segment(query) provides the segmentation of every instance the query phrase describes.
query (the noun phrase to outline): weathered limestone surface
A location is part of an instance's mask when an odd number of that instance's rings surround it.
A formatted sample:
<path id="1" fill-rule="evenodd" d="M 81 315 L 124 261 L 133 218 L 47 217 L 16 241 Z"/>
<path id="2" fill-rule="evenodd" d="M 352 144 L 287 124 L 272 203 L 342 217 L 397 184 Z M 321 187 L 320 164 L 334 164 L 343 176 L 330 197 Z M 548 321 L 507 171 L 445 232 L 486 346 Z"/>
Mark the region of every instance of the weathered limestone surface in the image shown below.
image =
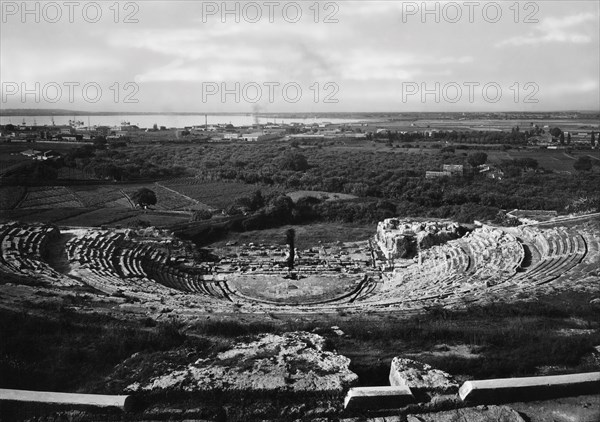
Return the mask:
<path id="1" fill-rule="evenodd" d="M 374 410 L 395 409 L 405 406 L 414 402 L 415 400 L 410 390 L 407 386 L 382 386 L 380 387 L 357 387 L 349 389 L 344 402 L 344 408 L 351 410 Z"/>
<path id="2" fill-rule="evenodd" d="M 414 415 L 408 415 L 407 422 L 456 422 L 460 421 L 477 422 L 525 422 L 518 412 L 506 406 L 480 406 L 472 408 L 465 408 L 435 413 Z"/>
<path id="3" fill-rule="evenodd" d="M 600 391 L 600 372 L 550 376 L 496 379 L 464 382 L 459 391 L 460 398 L 464 401 L 494 403 L 513 401 L 523 401 L 568 395 L 587 394 L 595 393 Z"/>
<path id="4" fill-rule="evenodd" d="M 417 252 L 418 248 L 426 249 L 435 245 L 441 244 L 461 236 L 463 230 L 457 223 L 449 222 L 414 222 L 407 220 L 402 220 L 395 218 L 390 218 L 378 223 L 376 239 L 381 250 L 387 259 L 401 258 L 404 259 L 413 257 Z"/>
<path id="5" fill-rule="evenodd" d="M 126 410 L 131 407 L 132 403 L 130 396 L 124 395 L 108 395 L 86 394 L 52 392 L 4 389 L 0 389 L 0 401 L 11 401 L 37 403 L 76 405 L 99 407 L 114 407 Z"/>
<path id="6" fill-rule="evenodd" d="M 350 358 L 323 350 L 325 339 L 317 334 L 303 332 L 292 332 L 281 335 L 267 334 L 260 336 L 257 340 L 245 343 L 239 343 L 230 349 L 219 353 L 214 358 L 197 360 L 186 367 L 169 371 L 142 384 L 136 382 L 127 387 L 127 391 L 153 391 L 176 390 L 185 391 L 232 390 L 311 391 L 342 391 L 358 379 L 357 375 L 349 370 Z"/>
<path id="7" fill-rule="evenodd" d="M 451 375 L 443 371 L 431 367 L 430 365 L 410 359 L 395 357 L 392 361 L 390 369 L 389 380 L 391 386 L 406 386 L 415 391 L 424 391 L 440 393 L 449 393 L 457 391 L 458 385 Z"/>

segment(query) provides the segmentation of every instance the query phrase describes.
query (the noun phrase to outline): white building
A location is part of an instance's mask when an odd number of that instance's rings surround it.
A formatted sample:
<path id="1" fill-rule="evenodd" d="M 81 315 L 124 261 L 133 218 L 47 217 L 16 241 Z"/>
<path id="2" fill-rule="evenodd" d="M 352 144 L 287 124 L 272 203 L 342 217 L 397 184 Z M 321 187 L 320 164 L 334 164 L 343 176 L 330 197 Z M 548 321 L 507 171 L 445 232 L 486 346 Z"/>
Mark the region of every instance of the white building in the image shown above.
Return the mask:
<path id="1" fill-rule="evenodd" d="M 251 142 L 262 141 L 270 140 L 279 138 L 282 136 L 278 134 L 264 134 L 261 132 L 253 132 L 255 133 L 250 133 L 241 135 L 241 138 L 245 141 Z"/>

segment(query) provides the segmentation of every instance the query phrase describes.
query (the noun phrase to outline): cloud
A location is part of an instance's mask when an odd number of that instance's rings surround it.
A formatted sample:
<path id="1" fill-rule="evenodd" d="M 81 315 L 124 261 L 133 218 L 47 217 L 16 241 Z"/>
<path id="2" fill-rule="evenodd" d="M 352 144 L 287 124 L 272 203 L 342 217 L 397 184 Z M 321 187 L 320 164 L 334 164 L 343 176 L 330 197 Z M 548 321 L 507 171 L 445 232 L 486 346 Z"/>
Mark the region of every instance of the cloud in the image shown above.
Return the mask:
<path id="1" fill-rule="evenodd" d="M 588 94 L 592 93 L 597 94 L 599 86 L 599 84 L 597 80 L 588 79 L 588 80 L 575 81 L 566 83 L 553 84 L 546 86 L 540 86 L 540 93 L 550 96 L 560 96 L 568 94 Z"/>
<path id="2" fill-rule="evenodd" d="M 465 64 L 473 62 L 473 57 L 469 56 L 465 56 L 453 57 L 449 56 L 443 57 L 438 57 L 426 55 L 418 55 L 402 53 L 396 53 L 392 55 L 380 55 L 365 51 L 360 51 L 344 60 L 341 69 L 342 78 L 350 80 L 360 81 L 373 79 L 378 80 L 407 80 L 412 79 L 424 74 L 436 74 L 449 72 L 448 65 Z M 444 69 L 440 69 L 443 65 Z"/>
<path id="3" fill-rule="evenodd" d="M 534 30 L 523 36 L 517 36 L 506 39 L 495 44 L 496 47 L 512 46 L 535 45 L 556 42 L 561 43 L 584 44 L 589 43 L 593 40 L 591 36 L 581 32 L 576 32 L 579 26 L 589 21 L 598 21 L 598 15 L 588 12 L 567 16 L 562 18 L 550 17 L 543 20 L 534 28 Z"/>
<path id="4" fill-rule="evenodd" d="M 338 4 L 340 14 L 337 17 L 341 18 L 353 16 L 364 17 L 368 15 L 379 18 L 386 15 L 396 13 L 400 13 L 402 9 L 402 2 L 384 1 L 374 1 L 368 2 L 358 1 L 360 2 L 352 1 L 345 1 Z M 333 10 L 328 7 L 326 11 L 322 12 L 325 15 Z"/>
<path id="5" fill-rule="evenodd" d="M 402 2 L 380 1 L 340 1 L 335 24 L 322 22 L 331 9 L 321 3 L 319 23 L 313 21 L 314 2 L 302 3 L 303 19 L 294 25 L 281 19 L 281 6 L 277 9 L 275 23 L 266 18 L 255 24 L 242 21 L 238 24 L 230 20 L 225 25 L 217 15 L 202 23 L 201 3 L 157 1 L 140 3 L 139 23 L 134 25 L 115 25 L 110 14 L 102 22 L 93 25 L 83 22 L 62 25 L 40 24 L 23 25 L 16 19 L 10 24 L 0 26 L 0 77 L 6 81 L 97 81 L 103 88 L 133 80 L 140 83 L 140 98 L 146 102 L 136 107 L 183 111 L 196 108 L 200 82 L 225 82 L 229 88 L 235 83 L 296 82 L 306 89 L 316 83 L 336 82 L 339 87 L 340 105 L 306 103 L 294 106 L 281 102 L 263 105 L 273 111 L 283 108 L 334 110 L 338 107 L 349 109 L 386 109 L 397 105 L 398 87 L 405 81 L 433 83 L 503 80 L 503 89 L 516 82 L 535 81 L 540 86 L 539 97 L 546 99 L 542 108 L 570 108 L 596 105 L 598 96 L 598 2 L 544 2 L 544 15 L 539 15 L 540 22 L 533 24 L 515 24 L 511 12 L 494 26 L 480 20 L 470 24 L 466 18 L 456 24 L 422 24 L 420 18 L 405 24 L 402 20 Z M 101 108 L 113 109 L 127 106 L 108 102 L 110 91 L 106 91 Z M 236 108 L 238 104 L 226 104 L 223 110 Z M 503 103 L 503 107 L 514 107 L 515 103 Z"/>
<path id="6" fill-rule="evenodd" d="M 173 82 L 177 81 L 194 82 L 219 82 L 223 81 L 232 82 L 238 82 L 254 80 L 267 81 L 273 78 L 271 70 L 265 65 L 255 64 L 246 64 L 242 65 L 230 62 L 228 63 L 206 63 L 195 61 L 175 60 L 161 67 L 155 68 L 141 74 L 136 75 L 135 80 L 138 83 L 151 82 Z"/>
<path id="7" fill-rule="evenodd" d="M 26 51 L 13 49 L 2 52 L 0 63 L 0 74 L 3 81 L 28 81 L 47 82 L 51 81 L 60 82 L 67 80 L 73 81 L 90 80 L 108 72 L 122 69 L 122 63 L 115 57 L 98 55 L 93 52 L 83 51 L 76 56 L 70 55 L 67 49 L 56 48 L 49 50 L 41 50 L 32 56 Z M 55 57 L 60 57 L 59 61 Z"/>

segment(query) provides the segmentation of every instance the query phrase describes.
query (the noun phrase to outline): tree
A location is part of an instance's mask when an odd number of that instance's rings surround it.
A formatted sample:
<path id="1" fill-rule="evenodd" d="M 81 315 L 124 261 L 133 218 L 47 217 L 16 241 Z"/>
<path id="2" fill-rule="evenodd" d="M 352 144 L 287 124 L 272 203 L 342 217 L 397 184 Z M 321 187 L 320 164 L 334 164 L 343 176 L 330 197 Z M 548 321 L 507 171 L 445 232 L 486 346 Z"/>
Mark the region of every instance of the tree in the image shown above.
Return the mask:
<path id="1" fill-rule="evenodd" d="M 58 170 L 53 167 L 48 163 L 41 163 L 33 162 L 26 171 L 30 179 L 36 181 L 41 181 L 56 180 L 58 177 Z"/>
<path id="2" fill-rule="evenodd" d="M 245 208 L 250 211 L 255 211 L 261 208 L 265 205 L 265 201 L 260 190 L 255 190 L 252 194 L 245 196 L 239 197 L 235 199 L 234 204 L 238 207 Z"/>
<path id="3" fill-rule="evenodd" d="M 99 136 L 94 139 L 93 144 L 96 149 L 106 149 L 107 144 L 107 140 L 106 139 L 104 136 Z"/>
<path id="4" fill-rule="evenodd" d="M 296 152 L 286 154 L 281 161 L 281 168 L 284 170 L 301 171 L 306 171 L 309 167 L 307 160 L 305 156 L 301 154 Z"/>
<path id="5" fill-rule="evenodd" d="M 286 195 L 281 195 L 272 199 L 269 204 L 265 209 L 266 215 L 270 218 L 272 222 L 277 223 L 284 223 L 289 222 L 292 216 L 292 212 L 294 207 L 294 203 L 290 197 Z"/>
<path id="6" fill-rule="evenodd" d="M 265 201 L 263 196 L 261 190 L 257 190 L 252 193 L 250 205 L 252 210 L 257 210 L 261 208 L 265 205 Z"/>
<path id="7" fill-rule="evenodd" d="M 592 162 L 590 157 L 588 156 L 581 156 L 574 162 L 573 167 L 578 171 L 590 171 L 592 168 Z"/>
<path id="8" fill-rule="evenodd" d="M 470 154 L 467 158 L 468 163 L 472 166 L 475 167 L 486 163 L 487 159 L 487 154 L 486 154 L 482 152 L 475 152 L 477 153 Z"/>
<path id="9" fill-rule="evenodd" d="M 539 165 L 538 161 L 534 159 L 526 157 L 519 159 L 515 160 L 515 164 L 520 167 L 524 168 L 537 169 Z"/>
<path id="10" fill-rule="evenodd" d="M 550 130 L 550 134 L 551 134 L 553 138 L 559 138 L 562 133 L 563 135 L 563 131 L 560 128 L 556 127 L 555 127 Z"/>
<path id="11" fill-rule="evenodd" d="M 212 217 L 212 212 L 208 210 L 204 209 L 200 210 L 198 210 L 194 211 L 192 215 L 191 220 L 193 222 L 211 219 Z"/>
<path id="12" fill-rule="evenodd" d="M 156 193 L 151 190 L 147 188 L 142 188 L 137 191 L 131 196 L 132 201 L 137 205 L 144 208 L 150 205 L 155 205 L 157 202 Z"/>

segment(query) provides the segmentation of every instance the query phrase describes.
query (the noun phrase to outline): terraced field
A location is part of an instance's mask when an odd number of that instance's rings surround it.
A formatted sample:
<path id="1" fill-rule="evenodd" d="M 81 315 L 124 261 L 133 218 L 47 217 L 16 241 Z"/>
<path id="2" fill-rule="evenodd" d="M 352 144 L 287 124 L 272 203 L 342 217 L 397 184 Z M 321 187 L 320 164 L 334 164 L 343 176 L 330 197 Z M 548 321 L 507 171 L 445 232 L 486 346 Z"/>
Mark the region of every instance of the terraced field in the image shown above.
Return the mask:
<path id="1" fill-rule="evenodd" d="M 155 192 L 157 199 L 156 209 L 161 210 L 165 210 L 188 211 L 204 209 L 211 209 L 208 206 L 171 188 L 163 186 L 161 183 L 154 183 L 156 184 L 145 186 Z M 123 188 L 123 192 L 127 195 L 130 196 L 142 186 L 128 186 Z"/>
<path id="2" fill-rule="evenodd" d="M 236 198 L 252 194 L 255 190 L 260 190 L 265 194 L 274 190 L 266 186 L 251 185 L 242 183 L 210 182 L 203 182 L 194 178 L 187 178 L 185 179 L 175 179 L 170 181 L 160 182 L 160 185 L 164 186 L 201 203 L 213 208 L 222 209 L 232 205 Z"/>
<path id="3" fill-rule="evenodd" d="M 51 186 L 49 187 L 29 187 L 23 199 L 18 205 L 19 208 L 27 209 L 30 208 L 42 209 L 47 208 L 72 208 L 83 207 L 83 205 L 78 199 L 67 187 L 61 186 Z"/>
<path id="4" fill-rule="evenodd" d="M 118 186 L 90 185 L 92 186 L 81 185 L 83 186 L 74 186 L 70 187 L 71 190 L 76 196 L 85 206 L 90 208 L 94 207 L 115 208 L 129 208 L 131 205 L 127 198 Z"/>

